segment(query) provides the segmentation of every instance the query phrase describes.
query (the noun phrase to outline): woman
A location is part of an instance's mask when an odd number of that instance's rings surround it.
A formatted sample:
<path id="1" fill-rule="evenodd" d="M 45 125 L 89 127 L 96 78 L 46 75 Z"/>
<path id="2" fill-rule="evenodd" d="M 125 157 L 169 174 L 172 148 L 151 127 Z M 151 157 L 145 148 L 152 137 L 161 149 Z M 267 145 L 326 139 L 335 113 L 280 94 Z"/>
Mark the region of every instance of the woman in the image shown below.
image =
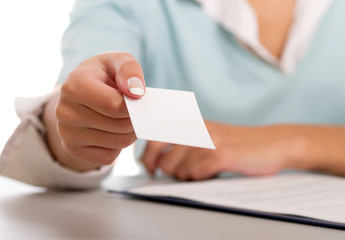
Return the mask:
<path id="1" fill-rule="evenodd" d="M 150 0 L 146 1 L 134 0 L 77 1 L 71 16 L 71 23 L 64 36 L 62 46 L 64 65 L 57 84 L 62 86 L 49 99 L 43 110 L 43 122 L 47 131 L 46 141 L 55 162 L 44 157 L 45 164 L 39 165 L 40 173 L 30 172 L 30 177 L 42 173 L 42 165 L 52 174 L 38 180 L 25 180 L 37 185 L 85 188 L 96 186 L 109 171 L 110 167 L 105 167 L 113 162 L 123 148 L 133 143 L 136 139 L 123 98 L 123 94 L 138 99 L 145 93 L 145 86 L 177 89 L 194 91 L 210 134 L 216 145 L 217 150 L 208 150 L 183 146 L 170 146 L 169 152 L 165 143 L 148 142 L 141 156 L 141 160 L 149 173 L 153 174 L 156 168 L 161 168 L 164 173 L 182 180 L 200 180 L 212 177 L 221 172 L 229 171 L 247 175 L 263 175 L 272 174 L 287 168 L 321 171 L 339 175 L 345 175 L 345 70 L 342 66 L 345 58 L 344 42 L 345 2 L 340 0 L 286 0 L 282 1 L 268 0 L 198 0 L 168 1 Z M 15 167 L 6 175 L 22 180 Z"/>

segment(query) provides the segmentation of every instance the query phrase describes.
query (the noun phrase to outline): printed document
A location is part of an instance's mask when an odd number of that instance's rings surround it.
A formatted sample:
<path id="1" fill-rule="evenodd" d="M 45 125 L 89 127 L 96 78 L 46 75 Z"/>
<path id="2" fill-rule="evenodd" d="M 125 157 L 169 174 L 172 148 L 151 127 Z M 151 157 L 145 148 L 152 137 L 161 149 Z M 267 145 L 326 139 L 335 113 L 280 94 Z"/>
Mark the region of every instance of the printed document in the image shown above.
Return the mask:
<path id="1" fill-rule="evenodd" d="M 345 178 L 318 174 L 299 173 L 262 177 L 245 177 L 221 179 L 216 179 L 199 182 L 185 182 L 171 183 L 156 185 L 150 185 L 132 188 L 126 192 L 145 195 L 172 197 L 190 200 L 213 205 L 281 214 L 294 215 L 327 221 L 345 223 Z"/>

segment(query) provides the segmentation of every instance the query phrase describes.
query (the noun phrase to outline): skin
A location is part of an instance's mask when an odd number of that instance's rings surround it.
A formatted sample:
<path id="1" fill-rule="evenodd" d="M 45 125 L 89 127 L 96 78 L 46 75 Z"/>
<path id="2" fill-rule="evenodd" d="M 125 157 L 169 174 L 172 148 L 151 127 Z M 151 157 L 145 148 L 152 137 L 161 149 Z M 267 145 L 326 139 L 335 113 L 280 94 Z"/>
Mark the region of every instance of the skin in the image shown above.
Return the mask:
<path id="1" fill-rule="evenodd" d="M 205 121 L 208 129 L 217 149 L 212 150 L 188 147 L 156 142 L 149 142 L 141 159 L 148 172 L 152 175 L 158 167 L 166 174 L 182 180 L 202 180 L 216 176 L 220 172 L 229 171 L 247 175 L 266 175 L 273 174 L 283 169 L 290 168 L 323 171 L 338 175 L 345 175 L 345 127 L 338 126 L 279 125 L 256 127 L 248 127 L 234 126 L 213 122 Z M 69 74 L 58 96 L 48 101 L 43 114 L 43 120 L 47 129 L 47 142 L 54 156 L 62 165 L 77 171 L 85 171 L 98 168 L 103 165 L 112 163 L 123 149 L 133 143 L 136 139 L 123 98 L 123 94 L 133 98 L 141 98 L 128 90 L 128 78 L 135 77 L 141 79 L 144 87 L 144 76 L 140 66 L 133 57 L 125 53 L 106 53 L 89 59 L 81 64 Z M 283 52 L 287 36 L 293 20 L 293 11 L 295 0 L 278 1 L 274 0 L 248 0 L 257 14 L 259 25 L 259 36 L 262 43 L 275 57 L 280 58 Z"/>
<path id="2" fill-rule="evenodd" d="M 274 56 L 278 59 L 282 56 L 288 34 L 291 27 L 293 23 L 293 13 L 296 1 L 297 0 L 286 0 L 282 1 L 268 0 L 248 0 L 248 1 L 256 13 L 259 29 L 259 38 L 263 46 Z"/>
<path id="3" fill-rule="evenodd" d="M 75 70 L 71 72 L 62 86 L 59 96 L 51 99 L 46 106 L 43 115 L 43 120 L 47 128 L 47 141 L 53 155 L 63 166 L 79 171 L 85 171 L 98 168 L 103 165 L 111 164 L 123 149 L 133 143 L 136 139 L 124 101 L 123 94 L 133 98 L 141 98 L 131 93 L 128 88 L 127 79 L 134 77 L 141 79 L 144 85 L 143 72 L 140 65 L 136 61 L 133 56 L 125 53 L 106 53 L 89 59 L 78 66 Z"/>
<path id="4" fill-rule="evenodd" d="M 256 176 L 271 175 L 283 169 L 295 169 L 312 170 L 328 172 L 337 175 L 345 175 L 345 131 L 345 127 L 323 126 L 291 125 L 276 125 L 260 127 L 244 127 L 227 125 L 219 123 L 206 121 L 206 125 L 215 144 L 217 150 L 202 149 L 176 145 L 172 145 L 167 148 L 167 144 L 154 142 L 149 142 L 145 152 L 141 159 L 149 173 L 153 175 L 156 169 L 159 168 L 166 174 L 181 180 L 203 180 L 214 177 L 219 173 L 228 171 L 251 176 Z"/>

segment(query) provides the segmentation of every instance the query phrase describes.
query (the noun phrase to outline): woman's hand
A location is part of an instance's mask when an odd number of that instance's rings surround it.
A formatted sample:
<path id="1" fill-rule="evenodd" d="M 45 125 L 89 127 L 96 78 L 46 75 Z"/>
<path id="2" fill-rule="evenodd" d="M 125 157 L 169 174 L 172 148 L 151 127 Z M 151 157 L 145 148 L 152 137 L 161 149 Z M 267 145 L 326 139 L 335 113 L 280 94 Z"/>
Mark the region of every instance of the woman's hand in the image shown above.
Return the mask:
<path id="1" fill-rule="evenodd" d="M 246 175 L 256 176 L 273 174 L 285 168 L 317 169 L 320 164 L 320 157 L 325 155 L 322 148 L 317 148 L 313 141 L 308 141 L 309 133 L 312 130 L 307 127 L 295 125 L 282 125 L 258 127 L 237 127 L 211 122 L 206 123 L 217 150 L 212 150 L 153 142 L 149 142 L 146 148 L 141 160 L 149 173 L 154 174 L 155 169 L 158 167 L 166 174 L 177 178 L 181 180 L 202 180 L 210 178 L 222 172 L 228 171 Z"/>
<path id="2" fill-rule="evenodd" d="M 105 164 L 111 164 L 119 154 L 121 150 L 134 142 L 136 138 L 128 113 L 124 100 L 123 94 L 133 98 L 140 98 L 144 93 L 144 76 L 141 68 L 133 56 L 125 53 L 106 53 L 89 59 L 79 65 L 75 70 L 71 72 L 62 86 L 59 98 L 53 99 L 47 104 L 43 118 L 48 130 L 48 142 L 52 152 L 60 163 L 75 170 L 83 171 L 96 168 Z"/>

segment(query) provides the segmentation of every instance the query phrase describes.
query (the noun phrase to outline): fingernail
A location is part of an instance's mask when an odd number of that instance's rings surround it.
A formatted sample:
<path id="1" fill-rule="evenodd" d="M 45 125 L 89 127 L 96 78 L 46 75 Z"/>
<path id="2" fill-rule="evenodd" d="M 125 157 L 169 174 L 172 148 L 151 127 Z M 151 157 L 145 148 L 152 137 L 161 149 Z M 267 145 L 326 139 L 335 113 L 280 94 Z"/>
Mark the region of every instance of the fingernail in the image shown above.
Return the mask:
<path id="1" fill-rule="evenodd" d="M 136 77 L 130 77 L 127 82 L 128 86 L 128 90 L 133 94 L 140 96 L 144 95 L 144 86 L 142 80 Z"/>

